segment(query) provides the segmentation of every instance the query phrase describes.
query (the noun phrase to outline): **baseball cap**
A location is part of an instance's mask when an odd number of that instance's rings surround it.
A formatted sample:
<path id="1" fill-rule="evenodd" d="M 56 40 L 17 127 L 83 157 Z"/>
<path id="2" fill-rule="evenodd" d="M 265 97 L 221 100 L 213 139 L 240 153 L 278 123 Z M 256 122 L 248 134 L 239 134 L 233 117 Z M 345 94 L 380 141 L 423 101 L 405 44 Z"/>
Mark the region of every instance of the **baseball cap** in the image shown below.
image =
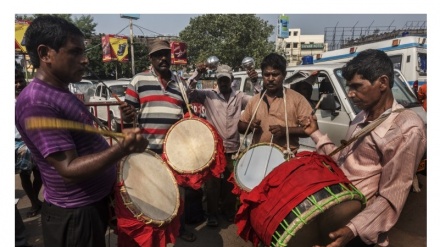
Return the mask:
<path id="1" fill-rule="evenodd" d="M 217 67 L 216 74 L 216 78 L 220 78 L 224 76 L 225 76 L 232 80 L 232 68 L 227 65 L 220 65 Z"/>
<path id="2" fill-rule="evenodd" d="M 149 45 L 149 55 L 150 55 L 155 52 L 161 50 L 171 50 L 170 45 L 170 43 L 166 40 L 158 39 L 154 39 Z"/>

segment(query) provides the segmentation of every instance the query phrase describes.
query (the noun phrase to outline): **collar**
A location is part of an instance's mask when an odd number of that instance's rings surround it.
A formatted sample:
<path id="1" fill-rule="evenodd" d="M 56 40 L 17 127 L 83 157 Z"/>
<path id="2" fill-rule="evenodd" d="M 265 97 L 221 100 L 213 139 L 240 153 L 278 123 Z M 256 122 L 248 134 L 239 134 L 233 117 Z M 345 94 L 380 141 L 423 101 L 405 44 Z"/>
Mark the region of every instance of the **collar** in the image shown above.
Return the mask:
<path id="1" fill-rule="evenodd" d="M 278 91 L 275 96 L 277 98 L 283 98 L 284 93 L 283 92 L 283 91 L 284 90 L 286 90 L 286 89 L 283 85 L 283 89 L 283 90 L 278 90 L 280 91 Z M 260 97 L 259 95 L 260 99 L 261 97 L 266 90 L 267 89 L 263 89 L 260 93 Z M 267 96 L 266 94 L 265 96 Z"/>

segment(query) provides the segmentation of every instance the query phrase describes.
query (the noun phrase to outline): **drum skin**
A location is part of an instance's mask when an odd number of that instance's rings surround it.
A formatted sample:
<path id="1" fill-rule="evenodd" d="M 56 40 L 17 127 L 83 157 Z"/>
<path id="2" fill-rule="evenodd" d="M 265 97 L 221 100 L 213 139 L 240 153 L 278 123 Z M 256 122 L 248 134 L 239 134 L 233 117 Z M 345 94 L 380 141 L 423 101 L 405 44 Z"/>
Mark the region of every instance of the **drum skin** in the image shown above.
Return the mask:
<path id="1" fill-rule="evenodd" d="M 299 153 L 293 158 L 281 164 L 265 177 L 262 182 L 248 193 L 243 193 L 240 198 L 242 202 L 235 219 L 239 234 L 245 241 L 250 240 L 256 247 L 261 242 L 267 246 L 293 246 L 297 247 L 329 244 L 328 233 L 342 227 L 365 207 L 366 199 L 349 181 L 331 157 L 311 152 L 304 151 Z"/>
<path id="2" fill-rule="evenodd" d="M 263 179 L 268 174 L 276 167 L 285 161 L 285 158 L 283 153 L 281 147 L 275 144 L 264 143 L 260 143 L 255 145 L 250 146 L 248 150 L 240 155 L 236 162 L 236 164 L 234 167 L 234 173 L 236 182 L 239 187 L 243 190 L 247 192 L 251 190 L 260 183 Z"/>
<path id="3" fill-rule="evenodd" d="M 173 170 L 179 173 L 190 174 L 196 173 L 208 168 L 211 163 L 215 158 L 217 147 L 217 139 L 211 128 L 206 124 L 197 118 L 189 118 L 180 120 L 173 125 L 167 133 L 164 143 L 164 155 L 167 162 Z"/>
<path id="4" fill-rule="evenodd" d="M 157 226 L 163 226 L 169 224 L 173 219 L 177 215 L 180 203 L 179 192 L 176 180 L 171 170 L 161 158 L 155 153 L 147 149 L 144 153 L 131 154 L 123 158 L 119 164 L 118 175 L 118 182 L 124 185 L 119 189 L 125 205 L 132 212 L 134 217 L 143 222 Z"/>

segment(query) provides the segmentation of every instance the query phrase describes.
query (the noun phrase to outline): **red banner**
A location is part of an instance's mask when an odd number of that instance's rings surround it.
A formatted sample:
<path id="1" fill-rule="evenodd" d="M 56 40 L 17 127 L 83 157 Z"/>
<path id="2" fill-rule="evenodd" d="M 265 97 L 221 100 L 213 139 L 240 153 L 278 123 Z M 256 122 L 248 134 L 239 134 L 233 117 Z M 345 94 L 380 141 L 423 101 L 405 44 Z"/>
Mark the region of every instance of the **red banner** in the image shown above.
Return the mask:
<path id="1" fill-rule="evenodd" d="M 171 49 L 171 64 L 176 65 L 186 65 L 187 63 L 187 45 L 185 44 L 187 43 L 174 41 L 170 43 Z"/>

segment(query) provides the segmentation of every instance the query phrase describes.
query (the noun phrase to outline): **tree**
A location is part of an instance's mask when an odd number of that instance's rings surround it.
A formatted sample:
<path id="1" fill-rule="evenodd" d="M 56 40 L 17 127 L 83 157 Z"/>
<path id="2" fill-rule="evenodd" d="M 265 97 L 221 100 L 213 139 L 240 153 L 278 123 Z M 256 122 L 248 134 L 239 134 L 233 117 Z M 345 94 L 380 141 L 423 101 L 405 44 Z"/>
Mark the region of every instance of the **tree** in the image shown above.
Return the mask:
<path id="1" fill-rule="evenodd" d="M 92 35 L 94 35 L 97 24 L 92 21 L 94 21 L 93 17 L 90 16 L 92 15 L 83 15 L 79 17 L 80 18 L 75 17 L 73 22 L 84 34 L 86 39 L 88 39 L 92 37 Z"/>
<path id="2" fill-rule="evenodd" d="M 217 56 L 222 64 L 227 64 L 236 70 L 240 67 L 242 59 L 247 56 L 253 57 L 256 62 L 257 68 L 259 63 L 267 54 L 274 51 L 274 43 L 267 41 L 274 29 L 274 26 L 252 14 L 208 14 L 191 18 L 189 24 L 180 34 L 181 40 L 187 43 L 188 49 L 188 59 L 190 64 L 196 64 L 205 61 L 208 57 L 213 55 Z"/>

